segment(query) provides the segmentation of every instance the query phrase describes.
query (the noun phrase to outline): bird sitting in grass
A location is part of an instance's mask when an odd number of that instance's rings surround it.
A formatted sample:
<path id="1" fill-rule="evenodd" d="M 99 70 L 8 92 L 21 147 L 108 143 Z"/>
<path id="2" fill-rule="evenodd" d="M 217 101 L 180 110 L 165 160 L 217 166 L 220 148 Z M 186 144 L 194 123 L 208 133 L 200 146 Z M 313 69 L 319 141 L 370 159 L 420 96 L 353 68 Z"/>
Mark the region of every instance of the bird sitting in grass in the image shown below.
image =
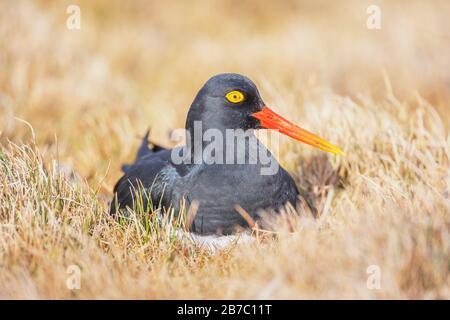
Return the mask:
<path id="1" fill-rule="evenodd" d="M 282 207 L 289 203 L 295 207 L 299 199 L 299 192 L 292 178 L 286 170 L 281 167 L 266 147 L 254 136 L 253 131 L 257 129 L 271 129 L 328 152 L 344 155 L 340 148 L 297 126 L 275 113 L 265 105 L 254 83 L 246 77 L 238 74 L 219 74 L 208 80 L 197 94 L 188 112 L 186 123 L 186 145 L 170 149 L 166 149 L 156 145 L 149 147 L 148 134 L 145 136 L 134 163 L 123 167 L 125 173 L 116 184 L 110 211 L 113 215 L 127 207 L 133 208 L 136 201 L 136 190 L 144 190 L 149 197 L 143 197 L 144 208 L 153 209 L 157 206 L 179 210 L 183 202 L 188 207 L 196 203 L 196 213 L 189 226 L 192 232 L 200 234 L 231 234 L 239 228 L 249 228 L 249 221 L 261 221 L 263 211 L 276 216 Z"/>

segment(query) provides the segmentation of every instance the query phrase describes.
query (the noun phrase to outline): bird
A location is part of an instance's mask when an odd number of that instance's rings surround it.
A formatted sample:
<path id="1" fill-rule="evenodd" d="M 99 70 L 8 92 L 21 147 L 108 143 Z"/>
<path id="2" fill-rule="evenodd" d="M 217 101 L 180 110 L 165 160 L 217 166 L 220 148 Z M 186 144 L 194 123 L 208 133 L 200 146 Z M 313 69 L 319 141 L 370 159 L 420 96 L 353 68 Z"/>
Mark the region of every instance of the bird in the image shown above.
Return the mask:
<path id="1" fill-rule="evenodd" d="M 265 145 L 256 138 L 254 131 L 261 129 L 270 129 L 325 151 L 338 155 L 346 155 L 340 148 L 290 122 L 273 111 L 265 104 L 254 82 L 247 77 L 236 73 L 223 73 L 211 77 L 197 93 L 188 111 L 186 121 L 186 144 L 171 149 L 149 142 L 149 131 L 144 137 L 133 164 L 122 166 L 124 173 L 114 187 L 114 195 L 110 208 L 110 214 L 114 216 L 136 205 L 137 190 L 144 191 L 146 196 L 142 197 L 143 207 L 151 211 L 158 207 L 180 209 L 183 204 L 187 207 L 196 204 L 196 213 L 189 227 L 191 232 L 202 235 L 228 235 L 243 229 L 251 228 L 249 222 L 237 208 L 241 208 L 249 216 L 251 221 L 262 221 L 264 211 L 276 216 L 289 203 L 295 208 L 298 204 L 300 193 L 292 177 L 277 161 Z M 237 144 L 231 148 L 216 141 L 220 137 L 226 137 L 229 132 L 236 133 L 232 140 Z M 264 174 L 267 163 L 276 164 L 276 169 Z M 224 158 L 229 159 L 232 163 L 222 163 Z M 215 149 L 210 148 L 215 141 Z"/>

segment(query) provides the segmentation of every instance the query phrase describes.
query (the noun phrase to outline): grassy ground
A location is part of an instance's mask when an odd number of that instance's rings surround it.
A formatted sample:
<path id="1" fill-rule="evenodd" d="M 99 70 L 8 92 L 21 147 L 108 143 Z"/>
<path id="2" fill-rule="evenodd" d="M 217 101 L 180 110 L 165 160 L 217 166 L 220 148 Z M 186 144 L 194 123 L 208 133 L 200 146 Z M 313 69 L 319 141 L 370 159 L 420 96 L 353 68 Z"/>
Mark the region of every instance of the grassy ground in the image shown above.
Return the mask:
<path id="1" fill-rule="evenodd" d="M 376 1 L 382 12 L 382 30 L 367 30 L 366 25 L 368 1 L 278 1 L 189 1 L 167 4 L 161 2 L 77 1 L 82 13 L 81 30 L 66 29 L 66 1 L 0 1 L 0 298 L 450 298 L 450 137 L 450 26 L 448 1 Z M 308 191 L 320 209 L 318 219 L 303 215 L 287 227 L 285 221 L 278 221 L 278 237 L 260 236 L 255 240 L 214 253 L 175 236 L 174 223 L 163 221 L 163 227 L 137 217 L 128 223 L 114 221 L 106 214 L 114 183 L 120 176 L 120 164 L 132 159 L 140 137 L 150 125 L 154 140 L 170 147 L 168 131 L 184 126 L 185 114 L 197 90 L 212 74 L 237 71 L 255 80 L 266 103 L 281 114 L 342 147 L 349 156 L 321 158 L 322 153 L 281 136 L 280 162 L 293 174 L 299 185 Z M 67 281 L 72 279 L 73 266 L 80 268 L 80 289 L 69 290 Z M 370 289 L 366 283 L 375 269 L 381 277 L 380 289 Z"/>

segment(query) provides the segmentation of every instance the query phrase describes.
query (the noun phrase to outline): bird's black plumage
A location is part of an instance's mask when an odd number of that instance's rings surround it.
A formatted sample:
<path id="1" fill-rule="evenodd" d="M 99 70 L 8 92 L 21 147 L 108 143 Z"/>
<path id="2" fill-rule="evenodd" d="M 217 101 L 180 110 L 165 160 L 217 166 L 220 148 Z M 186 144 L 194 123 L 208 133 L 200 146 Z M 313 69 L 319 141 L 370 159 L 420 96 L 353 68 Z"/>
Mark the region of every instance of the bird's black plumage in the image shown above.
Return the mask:
<path id="1" fill-rule="evenodd" d="M 148 133 L 144 138 L 134 163 L 123 168 L 125 173 L 114 188 L 115 199 L 111 202 L 111 213 L 126 207 L 132 207 L 137 190 L 142 187 L 150 195 L 149 200 L 155 206 L 159 204 L 165 207 L 172 206 L 177 210 L 184 198 L 188 206 L 195 200 L 199 206 L 191 227 L 192 231 L 202 234 L 210 234 L 217 233 L 228 234 L 233 232 L 237 226 L 248 227 L 247 221 L 234 209 L 238 205 L 248 212 L 254 220 L 258 220 L 261 210 L 269 210 L 273 213 L 288 202 L 295 206 L 298 200 L 299 192 L 291 176 L 280 165 L 274 174 L 263 175 L 260 170 L 265 166 L 259 156 L 252 158 L 251 148 L 255 148 L 269 157 L 271 161 L 276 161 L 261 142 L 251 145 L 252 130 L 261 128 L 261 121 L 251 116 L 256 112 L 262 111 L 264 104 L 254 83 L 246 77 L 236 74 L 220 74 L 209 79 L 196 96 L 189 110 L 186 122 L 186 131 L 192 135 L 187 138 L 187 148 L 165 149 L 155 145 L 149 148 Z M 198 151 L 208 147 L 208 143 L 198 139 L 194 134 L 196 122 L 201 124 L 201 130 L 203 134 L 210 128 L 226 136 L 226 129 L 237 129 L 250 130 L 249 134 L 243 134 L 241 142 L 249 146 L 240 151 L 240 147 L 232 151 L 235 159 L 243 155 L 246 162 L 241 164 L 197 163 Z M 245 99 L 237 104 L 227 100 L 226 95 L 234 90 L 241 92 Z M 172 154 L 184 150 L 189 150 L 187 160 L 183 163 L 174 163 Z"/>

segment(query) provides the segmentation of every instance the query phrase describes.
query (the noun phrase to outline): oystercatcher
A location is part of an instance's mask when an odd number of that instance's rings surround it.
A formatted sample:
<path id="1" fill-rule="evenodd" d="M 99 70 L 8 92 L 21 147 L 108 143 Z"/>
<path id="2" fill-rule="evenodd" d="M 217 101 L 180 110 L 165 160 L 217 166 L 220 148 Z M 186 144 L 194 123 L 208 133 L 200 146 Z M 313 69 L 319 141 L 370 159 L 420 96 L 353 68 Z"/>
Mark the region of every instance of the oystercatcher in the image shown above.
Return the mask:
<path id="1" fill-rule="evenodd" d="M 276 214 L 281 207 L 289 203 L 295 207 L 298 201 L 299 193 L 292 177 L 281 167 L 273 156 L 253 134 L 254 129 L 274 129 L 295 139 L 331 153 L 343 155 L 342 150 L 317 136 L 291 123 L 268 108 L 263 101 L 254 83 L 246 77 L 238 74 L 225 73 L 214 76 L 207 81 L 196 96 L 188 112 L 186 123 L 186 145 L 171 149 L 167 149 L 153 144 L 149 148 L 148 133 L 144 138 L 134 163 L 123 167 L 125 173 L 116 184 L 110 211 L 113 215 L 127 206 L 132 208 L 139 190 L 147 195 L 141 198 L 145 207 L 150 210 L 159 205 L 165 208 L 171 207 L 178 211 L 182 202 L 188 207 L 195 201 L 198 208 L 190 227 L 192 232 L 200 234 L 231 234 L 239 227 L 248 227 L 248 220 L 236 211 L 237 205 L 246 211 L 253 221 L 260 220 L 262 211 Z"/>

